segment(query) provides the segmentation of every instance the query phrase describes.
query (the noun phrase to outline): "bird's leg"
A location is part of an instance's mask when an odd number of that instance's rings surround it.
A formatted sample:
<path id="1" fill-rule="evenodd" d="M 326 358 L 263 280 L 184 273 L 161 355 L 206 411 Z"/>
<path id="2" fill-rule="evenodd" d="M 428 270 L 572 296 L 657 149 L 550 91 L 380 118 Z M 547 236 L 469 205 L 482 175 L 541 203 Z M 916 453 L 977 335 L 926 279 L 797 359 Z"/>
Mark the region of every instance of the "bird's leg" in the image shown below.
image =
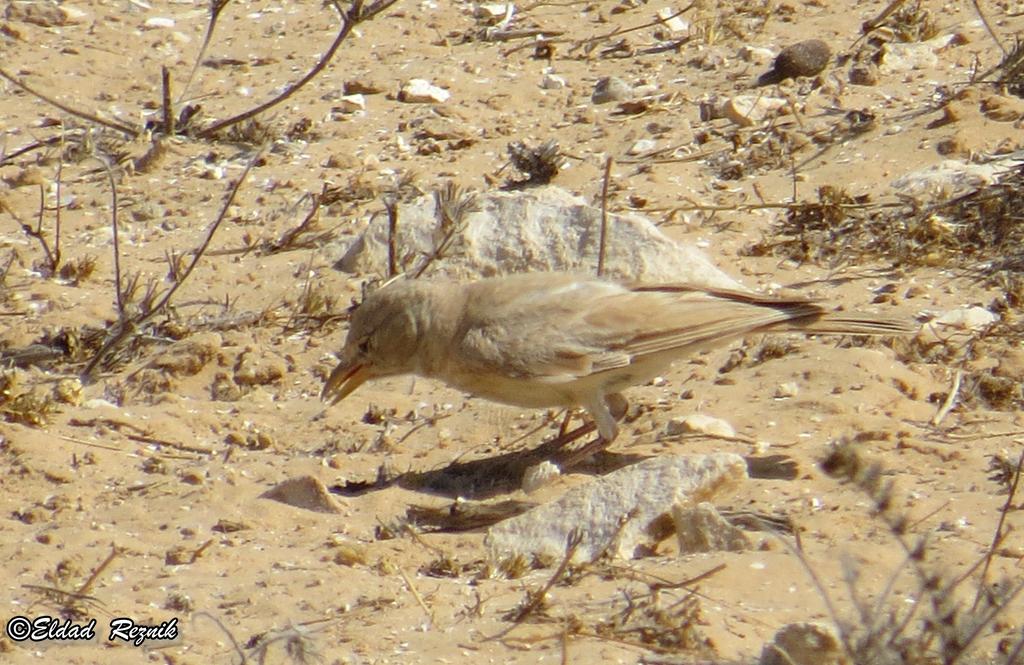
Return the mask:
<path id="1" fill-rule="evenodd" d="M 606 446 L 611 444 L 617 438 L 619 430 L 617 422 L 624 417 L 628 408 L 628 401 L 619 393 L 611 393 L 604 395 L 600 395 L 585 406 L 596 424 L 600 438 L 604 440 Z"/>
<path id="2" fill-rule="evenodd" d="M 564 437 L 569 430 L 568 429 L 574 415 L 574 409 L 568 408 L 570 409 L 566 409 L 564 417 L 558 431 L 558 438 Z"/>
<path id="3" fill-rule="evenodd" d="M 628 411 L 629 404 L 627 399 L 620 393 L 611 393 L 604 396 L 606 404 L 612 416 L 616 422 L 621 421 L 625 416 Z"/>
<path id="4" fill-rule="evenodd" d="M 624 417 L 628 409 L 628 401 L 619 392 L 599 396 L 585 407 L 594 422 L 583 425 L 557 440 L 558 451 L 563 451 L 567 444 L 597 428 L 598 435 L 594 440 L 587 443 L 577 450 L 567 451 L 556 457 L 559 468 L 566 471 L 592 456 L 605 450 L 616 438 L 619 430 L 617 422 Z"/>

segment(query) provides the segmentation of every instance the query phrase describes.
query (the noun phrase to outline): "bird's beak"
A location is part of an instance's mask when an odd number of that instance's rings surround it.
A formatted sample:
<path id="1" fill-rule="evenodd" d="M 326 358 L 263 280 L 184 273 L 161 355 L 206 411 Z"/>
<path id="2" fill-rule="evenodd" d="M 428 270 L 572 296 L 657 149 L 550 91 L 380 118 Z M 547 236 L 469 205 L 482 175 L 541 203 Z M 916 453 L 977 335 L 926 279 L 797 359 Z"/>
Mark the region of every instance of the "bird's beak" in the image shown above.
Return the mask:
<path id="1" fill-rule="evenodd" d="M 320 396 L 322 401 L 330 401 L 330 405 L 340 401 L 356 390 L 359 386 L 372 377 L 372 372 L 367 365 L 359 363 L 350 364 L 342 361 L 332 372 L 325 383 Z"/>

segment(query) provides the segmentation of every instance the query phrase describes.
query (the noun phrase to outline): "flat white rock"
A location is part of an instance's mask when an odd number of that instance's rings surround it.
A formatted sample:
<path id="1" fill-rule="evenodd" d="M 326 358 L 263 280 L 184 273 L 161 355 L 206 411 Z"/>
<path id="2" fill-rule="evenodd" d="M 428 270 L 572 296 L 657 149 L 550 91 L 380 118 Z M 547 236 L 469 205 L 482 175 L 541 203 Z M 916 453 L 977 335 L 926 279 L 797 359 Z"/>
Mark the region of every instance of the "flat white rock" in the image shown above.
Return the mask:
<path id="1" fill-rule="evenodd" d="M 451 96 L 450 92 L 423 79 L 409 79 L 401 88 L 398 95 L 399 101 L 410 103 L 443 103 L 449 100 Z"/>
<path id="2" fill-rule="evenodd" d="M 951 310 L 946 312 L 933 321 L 941 328 L 948 327 L 974 331 L 982 329 L 996 322 L 1000 318 L 996 314 L 981 306 L 972 306 Z"/>
<path id="3" fill-rule="evenodd" d="M 725 117 L 740 127 L 747 127 L 759 125 L 769 118 L 774 116 L 779 110 L 787 106 L 788 102 L 784 99 L 760 95 L 737 95 L 726 100 L 719 109 L 719 117 Z"/>
<path id="4" fill-rule="evenodd" d="M 586 485 L 573 488 L 559 499 L 497 524 L 488 531 L 485 542 L 492 560 L 499 561 L 519 555 L 540 558 L 554 564 L 564 559 L 569 534 L 575 530 L 583 536 L 573 555 L 573 562 L 591 561 L 604 553 L 620 558 L 631 559 L 639 546 L 649 544 L 651 538 L 647 529 L 655 520 L 670 513 L 677 504 L 691 505 L 708 500 L 718 493 L 735 486 L 747 478 L 747 466 L 743 458 L 735 454 L 720 453 L 708 455 L 666 456 L 649 459 L 618 470 Z"/>
<path id="5" fill-rule="evenodd" d="M 725 420 L 704 414 L 696 413 L 673 418 L 666 425 L 665 432 L 669 435 L 677 435 L 690 433 L 702 434 L 724 438 L 736 438 L 735 429 Z"/>

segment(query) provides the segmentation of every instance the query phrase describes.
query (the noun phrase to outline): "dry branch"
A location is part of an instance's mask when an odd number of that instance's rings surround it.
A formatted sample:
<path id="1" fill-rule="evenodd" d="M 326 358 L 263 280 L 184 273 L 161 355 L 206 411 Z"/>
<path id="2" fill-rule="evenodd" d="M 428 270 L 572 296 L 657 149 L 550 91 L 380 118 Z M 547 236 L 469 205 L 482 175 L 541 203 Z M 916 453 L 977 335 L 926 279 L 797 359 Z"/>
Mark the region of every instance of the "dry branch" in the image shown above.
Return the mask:
<path id="1" fill-rule="evenodd" d="M 168 306 L 172 297 L 187 279 L 204 255 L 214 235 L 222 223 L 242 184 L 255 164 L 263 154 L 263 147 L 253 153 L 240 176 L 233 184 L 218 215 L 210 226 L 201 244 L 193 253 L 192 259 L 184 270 L 166 291 L 159 296 L 152 294 L 153 305 L 143 309 L 133 317 L 122 317 L 105 342 L 83 371 L 81 377 L 83 384 L 91 381 L 96 370 L 106 358 L 137 332 L 141 326 Z"/>
<path id="2" fill-rule="evenodd" d="M 240 114 L 214 123 L 196 133 L 197 138 L 208 139 L 227 128 L 252 118 L 283 102 L 312 80 L 325 68 L 341 45 L 357 24 L 371 19 L 394 4 L 398 0 L 378 0 L 364 9 L 362 0 L 354 0 L 350 9 L 346 12 L 339 6 L 337 0 L 331 1 L 342 17 L 342 24 L 333 42 L 315 65 L 301 78 L 275 97 Z"/>
<path id="3" fill-rule="evenodd" d="M 0 76 L 26 92 L 59 109 L 71 115 L 109 128 L 122 133 L 131 138 L 137 137 L 140 132 L 137 128 L 111 120 L 102 118 L 92 113 L 74 108 L 41 93 L 0 67 Z"/>

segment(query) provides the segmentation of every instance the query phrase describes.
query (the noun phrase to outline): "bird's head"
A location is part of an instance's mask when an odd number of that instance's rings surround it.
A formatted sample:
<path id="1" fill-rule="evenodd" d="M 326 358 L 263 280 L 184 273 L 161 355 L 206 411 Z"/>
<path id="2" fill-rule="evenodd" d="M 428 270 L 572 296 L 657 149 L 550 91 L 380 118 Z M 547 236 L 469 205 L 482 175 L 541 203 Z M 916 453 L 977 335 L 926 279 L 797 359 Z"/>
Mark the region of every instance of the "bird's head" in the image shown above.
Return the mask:
<path id="1" fill-rule="evenodd" d="M 321 399 L 334 404 L 346 397 L 367 380 L 410 373 L 416 370 L 416 356 L 429 316 L 429 284 L 420 282 L 401 280 L 386 285 L 371 294 L 353 311 L 345 344 L 340 356 L 341 361 L 328 378 L 321 393 Z"/>

